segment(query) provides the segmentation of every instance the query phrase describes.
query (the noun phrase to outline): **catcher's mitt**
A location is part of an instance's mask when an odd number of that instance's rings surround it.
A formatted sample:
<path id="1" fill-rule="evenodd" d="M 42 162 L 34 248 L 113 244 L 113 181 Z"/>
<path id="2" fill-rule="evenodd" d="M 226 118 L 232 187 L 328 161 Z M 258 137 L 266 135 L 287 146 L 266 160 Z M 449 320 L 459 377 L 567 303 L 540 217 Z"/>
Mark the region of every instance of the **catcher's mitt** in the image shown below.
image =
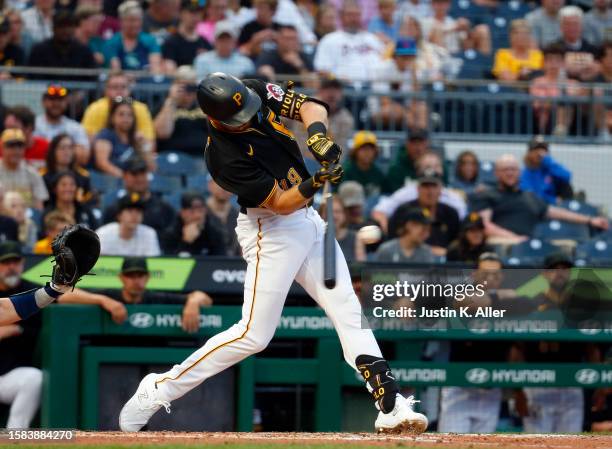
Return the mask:
<path id="1" fill-rule="evenodd" d="M 55 258 L 55 264 L 53 268 L 52 281 L 54 284 L 74 287 L 79 280 L 92 269 L 98 259 L 100 252 L 100 242 L 96 233 L 83 225 L 77 224 L 65 228 L 56 236 L 52 243 L 52 251 Z"/>

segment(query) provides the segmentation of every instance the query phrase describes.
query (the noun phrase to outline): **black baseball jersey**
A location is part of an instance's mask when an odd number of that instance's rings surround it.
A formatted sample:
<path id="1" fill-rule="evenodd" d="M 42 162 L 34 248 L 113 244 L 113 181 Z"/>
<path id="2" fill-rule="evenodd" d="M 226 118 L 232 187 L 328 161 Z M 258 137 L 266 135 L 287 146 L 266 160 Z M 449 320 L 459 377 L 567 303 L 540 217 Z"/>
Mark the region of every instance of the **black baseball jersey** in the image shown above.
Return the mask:
<path id="1" fill-rule="evenodd" d="M 258 80 L 243 80 L 244 84 L 257 93 L 263 103 L 258 113 L 251 119 L 251 126 L 245 130 L 237 132 L 228 132 L 217 129 L 213 122 L 208 122 L 210 132 L 205 151 L 206 162 L 211 176 L 222 188 L 237 195 L 239 204 L 244 207 L 261 207 L 273 194 L 279 188 L 286 190 L 310 177 L 297 143 L 293 135 L 280 120 L 281 116 L 300 121 L 300 108 L 305 101 L 313 101 L 324 104 L 292 90 L 283 90 L 280 86 Z"/>

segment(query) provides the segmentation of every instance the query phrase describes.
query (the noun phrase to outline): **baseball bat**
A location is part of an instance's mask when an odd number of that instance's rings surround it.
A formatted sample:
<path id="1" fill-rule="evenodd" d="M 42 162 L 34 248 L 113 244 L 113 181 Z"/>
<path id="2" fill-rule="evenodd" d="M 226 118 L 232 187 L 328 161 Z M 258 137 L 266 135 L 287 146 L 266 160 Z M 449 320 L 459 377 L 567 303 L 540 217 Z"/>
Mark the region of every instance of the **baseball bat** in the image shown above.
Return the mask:
<path id="1" fill-rule="evenodd" d="M 333 195 L 331 189 L 330 183 L 326 182 L 323 193 L 323 200 L 325 201 L 327 225 L 324 238 L 324 285 L 329 289 L 333 289 L 336 284 L 336 267 L 335 226 L 333 214 Z"/>

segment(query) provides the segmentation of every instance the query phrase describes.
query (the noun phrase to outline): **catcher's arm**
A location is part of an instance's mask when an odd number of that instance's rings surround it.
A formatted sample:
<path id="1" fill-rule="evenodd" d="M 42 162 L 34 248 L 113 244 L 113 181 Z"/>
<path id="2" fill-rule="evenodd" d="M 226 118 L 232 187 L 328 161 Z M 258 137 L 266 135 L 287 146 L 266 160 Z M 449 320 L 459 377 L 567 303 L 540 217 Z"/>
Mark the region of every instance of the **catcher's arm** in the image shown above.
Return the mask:
<path id="1" fill-rule="evenodd" d="M 0 326 L 12 324 L 20 320 L 21 319 L 17 313 L 10 299 L 8 298 L 0 298 Z"/>
<path id="2" fill-rule="evenodd" d="M 8 299 L 12 304 L 13 309 L 19 319 L 28 318 L 57 299 L 64 293 L 74 288 L 78 281 L 93 268 L 99 256 L 100 250 L 100 244 L 98 236 L 90 229 L 82 225 L 74 225 L 66 228 L 57 235 L 52 244 L 52 249 L 55 260 L 51 278 L 51 282 L 47 282 L 45 286 L 14 295 L 11 295 Z M 12 315 L 9 309 L 8 316 Z"/>

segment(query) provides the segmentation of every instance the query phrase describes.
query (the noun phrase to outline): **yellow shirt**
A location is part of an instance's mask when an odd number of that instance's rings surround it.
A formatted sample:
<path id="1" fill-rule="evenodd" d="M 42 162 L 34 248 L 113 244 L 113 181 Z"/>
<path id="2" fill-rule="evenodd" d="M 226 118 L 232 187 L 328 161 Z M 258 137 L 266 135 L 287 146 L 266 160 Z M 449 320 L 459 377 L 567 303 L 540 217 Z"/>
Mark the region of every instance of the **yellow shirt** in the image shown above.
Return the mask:
<path id="1" fill-rule="evenodd" d="M 36 242 L 33 248 L 33 253 L 36 254 L 52 254 L 52 250 L 51 246 L 52 240 L 48 237 L 46 237 Z"/>
<path id="2" fill-rule="evenodd" d="M 533 49 L 529 50 L 528 57 L 527 59 L 519 59 L 515 57 L 510 49 L 499 49 L 495 55 L 495 60 L 493 70 L 493 75 L 498 76 L 504 71 L 508 70 L 515 75 L 519 75 L 522 69 L 526 67 L 532 70 L 538 70 L 542 68 L 543 64 L 543 56 L 541 51 Z"/>
<path id="3" fill-rule="evenodd" d="M 82 120 L 82 124 L 89 136 L 94 136 L 99 132 L 106 127 L 107 123 L 110 106 L 109 98 L 104 97 L 92 103 L 87 107 Z M 134 101 L 133 105 L 136 121 L 136 125 L 137 131 L 141 133 L 144 138 L 151 140 L 155 140 L 155 132 L 152 118 L 148 108 L 144 103 Z"/>

